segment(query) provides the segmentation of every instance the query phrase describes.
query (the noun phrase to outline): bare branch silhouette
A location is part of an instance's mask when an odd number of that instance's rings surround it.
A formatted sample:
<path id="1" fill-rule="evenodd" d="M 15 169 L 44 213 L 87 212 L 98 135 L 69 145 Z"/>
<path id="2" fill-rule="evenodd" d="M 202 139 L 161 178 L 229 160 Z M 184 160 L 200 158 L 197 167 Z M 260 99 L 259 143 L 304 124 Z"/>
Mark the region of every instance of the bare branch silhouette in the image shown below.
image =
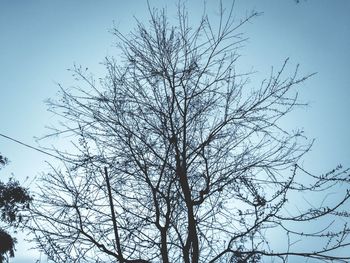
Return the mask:
<path id="1" fill-rule="evenodd" d="M 85 68 L 77 66 L 71 70 L 79 82 L 74 88 L 60 87 L 60 98 L 49 102 L 51 111 L 63 117 L 63 126 L 52 135 L 72 135 L 76 151 L 68 154 L 57 150 L 67 166 L 60 169 L 52 167 L 52 172 L 43 177 L 32 214 L 30 227 L 35 235 L 39 247 L 55 262 L 179 262 L 191 263 L 204 262 L 259 262 L 264 259 L 285 262 L 291 257 L 309 258 L 324 261 L 348 262 L 350 257 L 337 252 L 349 245 L 348 213 L 344 207 L 350 196 L 349 192 L 340 187 L 349 183 L 348 170 L 340 167 L 324 175 L 315 175 L 305 170 L 300 164 L 301 157 L 308 152 L 313 142 L 306 139 L 301 130 L 289 131 L 280 126 L 280 120 L 300 104 L 296 87 L 311 75 L 300 76 L 298 68 L 291 70 L 287 60 L 257 87 L 249 81 L 250 73 L 240 73 L 236 66 L 245 37 L 238 30 L 258 13 L 253 12 L 241 21 L 234 18 L 233 7 L 225 10 L 222 4 L 218 21 L 212 22 L 205 14 L 197 27 L 191 26 L 185 7 L 179 4 L 176 24 L 172 24 L 164 10 L 150 9 L 149 25 L 138 22 L 135 30 L 126 36 L 116 29 L 113 33 L 119 42 L 118 46 L 123 55 L 117 59 L 109 57 L 103 62 L 108 72 L 104 79 L 95 80 Z M 312 196 L 318 193 L 329 193 L 333 189 L 344 190 L 342 198 L 329 205 L 327 199 L 320 205 L 316 202 L 295 203 L 299 196 Z M 319 231 L 309 231 L 303 226 L 321 219 L 331 223 Z M 276 238 L 287 243 L 285 247 L 274 247 Z M 294 243 L 298 240 L 305 245 L 299 246 Z"/>

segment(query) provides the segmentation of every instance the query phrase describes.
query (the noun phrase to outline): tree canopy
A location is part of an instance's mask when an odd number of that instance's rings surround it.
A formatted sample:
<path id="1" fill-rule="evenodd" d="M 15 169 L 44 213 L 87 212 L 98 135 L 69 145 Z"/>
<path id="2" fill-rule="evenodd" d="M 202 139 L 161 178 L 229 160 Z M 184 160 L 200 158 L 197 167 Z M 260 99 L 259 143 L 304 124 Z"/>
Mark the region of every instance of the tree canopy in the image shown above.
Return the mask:
<path id="1" fill-rule="evenodd" d="M 7 229 L 12 226 L 18 226 L 18 223 L 21 223 L 22 219 L 21 210 L 29 208 L 29 204 L 32 199 L 27 190 L 19 185 L 19 182 L 11 178 L 7 183 L 0 182 L 0 201 L 1 221 L 6 224 L 4 227 L 0 227 L 0 263 L 5 262 L 7 255 L 14 258 L 15 245 L 17 242 L 16 238 L 12 237 L 8 232 Z M 0 168 L 8 163 L 8 159 L 0 154 Z"/>
<path id="2" fill-rule="evenodd" d="M 350 256 L 339 252 L 349 245 L 348 214 L 344 206 L 349 198 L 350 194 L 342 185 L 349 183 L 348 170 L 339 167 L 323 175 L 315 175 L 304 169 L 300 162 L 313 143 L 305 137 L 302 130 L 285 130 L 279 122 L 301 103 L 298 98 L 297 87 L 312 75 L 300 75 L 298 66 L 292 70 L 287 60 L 258 85 L 250 81 L 251 73 L 240 72 L 237 63 L 245 37 L 238 30 L 258 13 L 253 12 L 242 20 L 234 19 L 234 7 L 225 9 L 222 4 L 217 19 L 213 23 L 205 13 L 197 26 L 192 25 L 184 6 L 178 5 L 176 22 L 170 20 L 164 10 L 149 9 L 150 18 L 147 24 L 138 21 L 135 30 L 128 34 L 113 30 L 122 56 L 105 58 L 106 73 L 104 78 L 97 79 L 83 67 L 77 66 L 71 70 L 78 82 L 74 87 L 66 88 L 61 86 L 59 99 L 49 101 L 50 110 L 63 118 L 62 125 L 53 131 L 52 136 L 71 136 L 75 148 L 68 151 L 56 150 L 63 162 L 63 167 L 52 166 L 52 172 L 43 176 L 37 198 L 33 205 L 29 228 L 33 231 L 38 246 L 53 262 L 183 262 L 187 263 L 208 262 L 261 262 L 268 260 L 286 262 L 289 258 L 299 257 L 325 261 L 348 261 Z M 341 198 L 331 203 L 325 198 L 322 203 L 296 203 L 299 196 L 330 192 L 333 188 L 343 192 Z M 304 227 L 310 223 L 317 223 L 322 219 L 330 223 L 327 227 L 313 231 Z M 285 241 L 286 246 L 277 246 L 273 239 Z M 303 246 L 295 245 L 299 239 Z"/>

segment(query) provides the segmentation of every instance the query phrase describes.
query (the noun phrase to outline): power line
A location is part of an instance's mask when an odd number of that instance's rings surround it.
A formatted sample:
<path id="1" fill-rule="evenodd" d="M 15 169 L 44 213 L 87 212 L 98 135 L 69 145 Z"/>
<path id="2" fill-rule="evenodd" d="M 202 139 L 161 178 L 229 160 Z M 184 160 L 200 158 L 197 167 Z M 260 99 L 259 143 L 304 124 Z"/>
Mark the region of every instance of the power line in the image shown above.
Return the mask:
<path id="1" fill-rule="evenodd" d="M 16 143 L 31 149 L 39 152 L 46 155 L 53 157 L 62 161 L 73 163 L 72 161 L 63 159 L 63 158 L 45 151 L 38 148 L 22 142 L 9 136 L 5 135 L 0 133 L 0 136 L 12 141 Z"/>

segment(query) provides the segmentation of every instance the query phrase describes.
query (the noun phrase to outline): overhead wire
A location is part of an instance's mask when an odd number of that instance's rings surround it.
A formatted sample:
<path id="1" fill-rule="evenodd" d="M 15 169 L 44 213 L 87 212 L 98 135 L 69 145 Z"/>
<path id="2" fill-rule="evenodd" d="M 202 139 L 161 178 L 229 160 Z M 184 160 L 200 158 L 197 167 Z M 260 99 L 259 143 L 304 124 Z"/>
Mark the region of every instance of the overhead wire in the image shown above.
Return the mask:
<path id="1" fill-rule="evenodd" d="M 53 157 L 62 161 L 66 162 L 75 163 L 71 161 L 63 158 L 59 156 L 55 155 L 41 149 L 30 145 L 13 138 L 9 136 L 5 135 L 1 133 L 0 132 L 0 136 L 16 143 L 31 149 L 39 152 L 46 155 Z"/>

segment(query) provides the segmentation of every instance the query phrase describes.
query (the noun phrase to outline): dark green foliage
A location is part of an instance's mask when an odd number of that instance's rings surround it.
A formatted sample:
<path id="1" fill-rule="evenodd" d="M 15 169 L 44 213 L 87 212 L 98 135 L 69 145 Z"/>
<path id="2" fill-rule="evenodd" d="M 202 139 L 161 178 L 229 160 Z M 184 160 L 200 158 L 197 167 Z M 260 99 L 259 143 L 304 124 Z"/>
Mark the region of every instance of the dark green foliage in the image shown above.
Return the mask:
<path id="1" fill-rule="evenodd" d="M 7 184 L 0 182 L 0 202 L 1 216 L 1 220 L 10 223 L 14 223 L 17 221 L 21 221 L 21 215 L 18 213 L 20 209 L 24 209 L 29 208 L 29 204 L 32 199 L 26 189 L 20 186 L 18 182 L 11 179 Z"/>
<path id="2" fill-rule="evenodd" d="M 21 210 L 29 208 L 29 204 L 32 199 L 27 190 L 20 186 L 19 182 L 11 178 L 7 183 L 0 182 L 0 210 L 1 216 L 0 220 L 9 224 L 9 226 L 16 226 L 22 221 L 22 217 L 20 213 Z M 17 241 L 4 229 L 0 227 L 0 263 L 4 262 L 6 258 L 6 254 L 9 253 L 10 258 L 14 256 L 15 245 Z M 0 155 L 0 167 L 8 163 L 8 160 L 4 156 Z"/>
<path id="3" fill-rule="evenodd" d="M 0 263 L 4 262 L 6 253 L 9 253 L 10 257 L 14 257 L 15 243 L 17 243 L 17 240 L 7 233 L 4 229 L 0 228 Z"/>
<path id="4" fill-rule="evenodd" d="M 8 161 L 6 157 L 5 157 L 0 154 L 0 165 L 5 165 Z M 0 167 L 1 169 L 1 166 Z"/>

